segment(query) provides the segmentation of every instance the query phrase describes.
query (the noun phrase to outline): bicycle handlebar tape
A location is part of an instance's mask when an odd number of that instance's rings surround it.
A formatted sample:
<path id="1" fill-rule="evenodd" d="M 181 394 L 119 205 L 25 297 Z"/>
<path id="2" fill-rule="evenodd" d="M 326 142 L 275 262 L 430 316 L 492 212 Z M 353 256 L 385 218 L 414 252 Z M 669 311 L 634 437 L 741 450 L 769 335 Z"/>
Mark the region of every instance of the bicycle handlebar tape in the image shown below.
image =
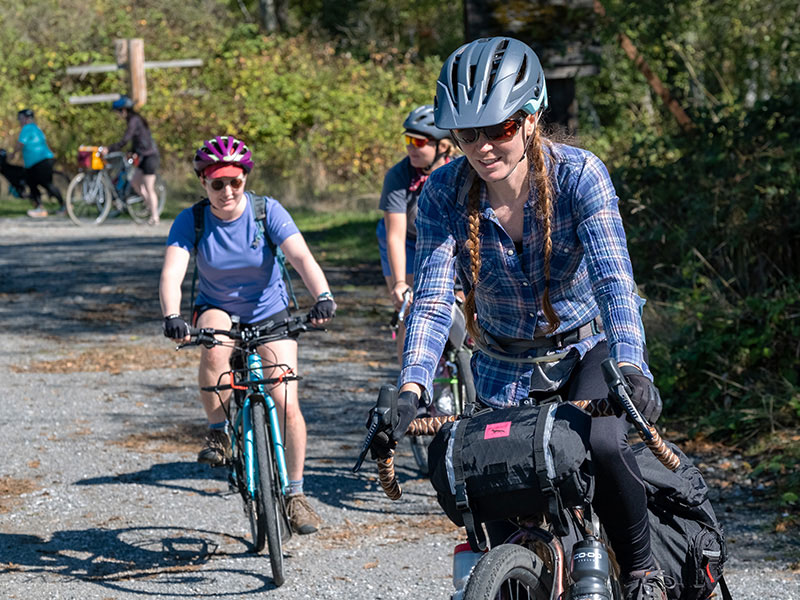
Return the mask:
<path id="1" fill-rule="evenodd" d="M 660 435 L 651 424 L 649 427 L 651 439 L 646 439 L 640 434 L 648 447 L 651 451 L 663 465 L 672 471 L 676 471 L 680 465 L 680 457 L 668 447 Z"/>
<path id="2" fill-rule="evenodd" d="M 396 476 L 394 466 L 394 451 L 391 451 L 389 456 L 384 459 L 377 459 L 379 481 L 387 497 L 394 501 L 399 500 L 403 494 Z"/>
<path id="3" fill-rule="evenodd" d="M 445 423 L 457 421 L 457 417 L 452 415 L 447 416 L 431 417 L 421 417 L 413 420 L 406 431 L 406 435 L 421 436 L 434 436 L 442 427 Z"/>

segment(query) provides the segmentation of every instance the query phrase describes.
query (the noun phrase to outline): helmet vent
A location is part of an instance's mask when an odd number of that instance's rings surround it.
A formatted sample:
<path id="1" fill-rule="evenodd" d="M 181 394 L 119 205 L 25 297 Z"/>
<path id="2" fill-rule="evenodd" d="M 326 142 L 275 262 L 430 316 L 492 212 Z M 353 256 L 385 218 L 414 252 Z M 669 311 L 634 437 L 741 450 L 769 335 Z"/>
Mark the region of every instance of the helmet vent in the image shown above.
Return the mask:
<path id="1" fill-rule="evenodd" d="M 457 56 L 454 60 L 451 72 L 451 89 L 455 91 L 458 87 L 458 69 L 461 56 Z"/>
<path id="2" fill-rule="evenodd" d="M 528 70 L 527 65 L 528 60 L 527 56 L 523 56 L 523 59 L 515 81 L 515 85 L 523 81 Z M 538 92 L 537 95 L 538 97 Z"/>

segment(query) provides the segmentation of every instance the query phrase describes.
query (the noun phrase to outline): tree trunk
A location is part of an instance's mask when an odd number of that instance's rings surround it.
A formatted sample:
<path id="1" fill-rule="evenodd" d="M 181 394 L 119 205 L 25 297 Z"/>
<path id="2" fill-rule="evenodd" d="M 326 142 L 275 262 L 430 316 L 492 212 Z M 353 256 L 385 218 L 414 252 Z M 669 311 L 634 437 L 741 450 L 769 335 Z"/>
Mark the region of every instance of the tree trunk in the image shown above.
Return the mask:
<path id="1" fill-rule="evenodd" d="M 278 31 L 278 21 L 276 7 L 276 0 L 259 0 L 259 7 L 261 23 L 262 26 L 267 33 L 274 33 Z"/>

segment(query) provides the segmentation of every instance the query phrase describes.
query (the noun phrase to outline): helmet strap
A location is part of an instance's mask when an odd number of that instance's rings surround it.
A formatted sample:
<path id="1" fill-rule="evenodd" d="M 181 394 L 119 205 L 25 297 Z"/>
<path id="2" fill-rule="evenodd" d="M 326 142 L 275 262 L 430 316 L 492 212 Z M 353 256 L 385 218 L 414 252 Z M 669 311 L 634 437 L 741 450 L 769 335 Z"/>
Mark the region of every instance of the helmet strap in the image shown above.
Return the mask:
<path id="1" fill-rule="evenodd" d="M 519 164 L 526 158 L 529 145 L 534 137 L 533 135 L 530 135 L 525 142 L 523 152 L 520 158 L 515 165 L 511 170 L 502 180 L 508 179 L 514 172 Z M 535 125 L 538 126 L 538 118 Z M 523 127 L 523 136 L 525 135 Z"/>
<path id="2" fill-rule="evenodd" d="M 423 173 L 429 174 L 432 167 L 447 153 L 444 151 L 440 151 L 440 146 L 441 140 L 436 140 L 436 153 L 433 159 L 427 166 L 422 168 Z"/>

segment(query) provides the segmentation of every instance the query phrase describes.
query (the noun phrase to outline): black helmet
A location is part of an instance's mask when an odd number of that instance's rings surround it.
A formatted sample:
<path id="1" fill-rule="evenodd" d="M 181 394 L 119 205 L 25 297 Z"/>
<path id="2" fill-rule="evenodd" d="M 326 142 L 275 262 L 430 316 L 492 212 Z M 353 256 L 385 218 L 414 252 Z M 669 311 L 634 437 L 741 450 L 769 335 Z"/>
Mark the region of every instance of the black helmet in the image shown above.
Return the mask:
<path id="1" fill-rule="evenodd" d="M 34 118 L 34 112 L 31 108 L 26 108 L 19 111 L 18 110 L 17 117 L 20 118 L 24 117 L 29 118 Z"/>
<path id="2" fill-rule="evenodd" d="M 483 127 L 501 123 L 520 110 L 533 114 L 547 106 L 547 96 L 544 72 L 537 56 L 529 46 L 518 40 L 507 37 L 481 38 L 464 45 L 451 54 L 442 67 L 437 84 L 434 111 L 436 126 L 445 129 Z"/>
<path id="3" fill-rule="evenodd" d="M 133 101 L 126 95 L 123 95 L 112 103 L 112 110 L 118 111 L 124 109 L 130 110 L 134 105 Z"/>
<path id="4" fill-rule="evenodd" d="M 449 131 L 436 126 L 434 122 L 433 105 L 423 105 L 412 110 L 404 121 L 403 126 L 405 130 L 413 133 L 416 132 L 436 141 L 451 137 Z"/>

